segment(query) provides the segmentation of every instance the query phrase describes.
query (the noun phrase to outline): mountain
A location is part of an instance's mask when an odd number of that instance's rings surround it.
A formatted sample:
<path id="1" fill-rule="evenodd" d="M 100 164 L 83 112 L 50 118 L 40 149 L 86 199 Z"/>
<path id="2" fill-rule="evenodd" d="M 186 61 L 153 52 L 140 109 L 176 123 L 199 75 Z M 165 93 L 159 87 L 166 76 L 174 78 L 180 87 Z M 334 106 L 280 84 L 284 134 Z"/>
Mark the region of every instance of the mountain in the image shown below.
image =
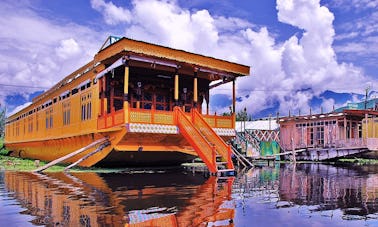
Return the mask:
<path id="1" fill-rule="evenodd" d="M 344 106 L 345 104 L 354 100 L 358 100 L 361 101 L 365 99 L 365 94 L 349 93 L 339 93 L 327 90 L 315 98 L 315 96 L 309 101 L 310 105 L 313 110 L 319 110 L 322 103 L 324 99 L 331 99 L 335 100 L 335 109 Z M 32 101 L 33 98 L 43 93 L 43 91 L 37 91 L 27 96 L 19 95 L 7 96 L 5 101 L 7 105 L 7 113 L 12 112 L 16 107 Z M 210 110 L 217 109 L 227 110 L 232 104 L 232 98 L 227 95 L 221 94 L 217 94 L 210 97 Z M 269 108 L 262 109 L 255 112 L 254 110 L 253 119 L 265 118 L 270 115 L 274 117 L 279 109 L 279 104 L 278 100 L 273 100 Z M 378 93 L 374 91 L 369 93 L 369 97 L 377 97 Z M 236 97 L 237 104 L 241 101 L 243 97 Z M 247 111 L 253 107 L 247 107 Z M 219 115 L 223 114 L 220 111 L 218 114 Z"/>
<path id="2" fill-rule="evenodd" d="M 325 100 L 333 99 L 335 102 L 334 107 L 339 108 L 346 105 L 348 103 L 359 101 L 363 101 L 365 98 L 365 94 L 349 93 L 338 93 L 330 90 L 326 90 L 326 91 L 322 93 L 318 96 L 314 96 L 309 102 L 310 107 L 313 111 L 320 110 L 323 102 Z M 278 100 L 273 100 L 270 104 L 270 108 L 261 109 L 256 112 L 255 110 L 253 114 L 253 119 L 258 119 L 268 117 L 270 115 L 274 117 L 276 116 L 279 109 L 279 104 Z M 227 95 L 218 94 L 211 96 L 210 101 L 211 109 L 225 108 L 231 105 L 232 101 Z M 373 91 L 368 94 L 368 97 L 378 97 L 378 93 Z M 243 97 L 236 97 L 237 102 L 236 105 L 241 101 Z M 247 106 L 247 111 L 252 108 Z M 299 114 L 296 112 L 292 114 Z"/>

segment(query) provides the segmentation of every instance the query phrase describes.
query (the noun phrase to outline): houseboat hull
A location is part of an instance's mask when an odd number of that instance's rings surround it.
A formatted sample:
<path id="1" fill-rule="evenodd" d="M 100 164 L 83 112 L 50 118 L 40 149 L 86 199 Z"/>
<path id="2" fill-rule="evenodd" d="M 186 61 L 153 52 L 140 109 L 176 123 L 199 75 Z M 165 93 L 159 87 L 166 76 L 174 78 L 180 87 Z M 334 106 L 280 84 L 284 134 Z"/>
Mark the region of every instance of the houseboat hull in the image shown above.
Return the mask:
<path id="1" fill-rule="evenodd" d="M 150 133 L 127 133 L 125 128 L 117 131 L 102 133 L 94 133 L 86 135 L 81 135 L 67 138 L 28 142 L 16 143 L 7 144 L 7 148 L 11 151 L 11 156 L 40 160 L 49 162 L 69 154 L 76 150 L 80 149 L 97 140 L 106 137 L 110 138 L 110 145 L 106 147 L 101 151 L 91 156 L 78 165 L 83 167 L 98 166 L 121 166 L 125 167 L 178 165 L 184 162 L 190 161 L 197 157 L 196 153 L 181 135 L 154 134 Z M 94 147 L 84 152 L 77 155 L 62 162 L 67 164 L 75 162 L 97 149 Z"/>

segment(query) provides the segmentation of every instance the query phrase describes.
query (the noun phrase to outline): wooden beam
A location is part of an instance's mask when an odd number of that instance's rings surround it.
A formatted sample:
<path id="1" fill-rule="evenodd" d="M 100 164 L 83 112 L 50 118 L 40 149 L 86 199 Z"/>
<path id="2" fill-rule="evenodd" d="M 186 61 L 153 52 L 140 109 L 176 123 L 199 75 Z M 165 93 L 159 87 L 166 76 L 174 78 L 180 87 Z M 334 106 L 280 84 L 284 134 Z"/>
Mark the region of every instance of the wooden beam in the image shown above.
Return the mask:
<path id="1" fill-rule="evenodd" d="M 101 151 L 106 147 L 110 145 L 110 142 L 109 141 L 105 141 L 104 143 L 99 146 L 96 150 L 86 155 L 70 165 L 65 168 L 64 171 L 68 171 L 71 168 L 77 165 L 91 156 Z"/>
<path id="2" fill-rule="evenodd" d="M 62 157 L 52 161 L 41 167 L 33 171 L 34 172 L 40 172 L 50 167 L 59 163 L 72 157 L 85 151 L 98 144 L 102 143 L 109 140 L 107 139 L 109 138 L 105 137 L 95 141 L 92 143 L 80 149 L 66 155 Z"/>

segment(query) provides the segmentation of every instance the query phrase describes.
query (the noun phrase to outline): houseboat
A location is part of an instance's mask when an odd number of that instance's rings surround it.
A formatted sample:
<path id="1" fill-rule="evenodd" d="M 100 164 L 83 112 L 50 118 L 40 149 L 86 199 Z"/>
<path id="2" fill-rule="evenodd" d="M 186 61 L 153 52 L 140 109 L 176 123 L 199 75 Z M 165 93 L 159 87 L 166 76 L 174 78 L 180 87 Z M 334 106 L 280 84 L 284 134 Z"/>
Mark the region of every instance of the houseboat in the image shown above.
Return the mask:
<path id="1" fill-rule="evenodd" d="M 289 152 L 297 153 L 297 159 L 318 161 L 368 152 L 369 151 L 378 150 L 378 141 L 376 137 L 376 117 L 378 114 L 377 110 L 368 110 L 344 109 L 339 112 L 334 112 L 322 114 L 314 114 L 299 116 L 294 116 L 282 117 L 279 119 L 280 131 L 280 145 L 284 153 L 288 153 L 288 155 L 293 155 Z"/>
<path id="2" fill-rule="evenodd" d="M 159 164 L 161 165 L 182 163 L 199 156 L 213 173 L 218 171 L 217 160 L 221 158 L 227 169 L 232 169 L 231 150 L 226 141 L 235 135 L 235 82 L 238 77 L 249 75 L 251 69 L 247 66 L 201 55 L 135 40 L 110 36 L 91 61 L 66 77 L 50 89 L 32 100 L 32 104 L 7 118 L 5 140 L 6 147 L 16 156 L 49 161 L 65 156 L 90 144 L 95 145 L 65 160 L 66 163 L 80 162 L 80 166 L 90 167 L 94 165 L 129 166 Z M 226 83 L 232 83 L 232 108 L 233 112 L 231 116 L 219 116 L 209 114 L 210 89 Z"/>

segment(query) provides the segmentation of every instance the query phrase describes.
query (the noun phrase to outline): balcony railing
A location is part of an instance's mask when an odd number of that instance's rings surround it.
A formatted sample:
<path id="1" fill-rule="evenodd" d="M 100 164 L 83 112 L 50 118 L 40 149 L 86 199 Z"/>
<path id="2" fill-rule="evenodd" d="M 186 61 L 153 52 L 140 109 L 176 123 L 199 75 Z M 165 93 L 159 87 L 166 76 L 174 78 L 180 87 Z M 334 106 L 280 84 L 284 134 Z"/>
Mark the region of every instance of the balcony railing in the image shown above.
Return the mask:
<path id="1" fill-rule="evenodd" d="M 174 112 L 172 111 L 151 110 L 145 109 L 129 108 L 128 121 L 130 123 L 152 124 L 169 125 L 175 125 L 174 118 Z M 105 129 L 124 124 L 125 118 L 125 114 L 123 109 L 115 112 L 107 114 L 98 118 L 98 129 Z M 226 116 L 206 115 L 202 115 L 207 123 L 213 128 L 234 128 L 234 116 Z M 192 115 L 191 113 L 185 113 L 185 115 L 191 119 Z"/>
<path id="2" fill-rule="evenodd" d="M 321 144 L 315 144 L 309 145 L 311 144 L 303 144 L 301 143 L 293 145 L 295 149 L 316 148 L 352 148 L 363 147 L 367 147 L 367 144 L 366 139 L 362 138 L 351 138 L 347 139 L 343 139 L 335 140 L 331 143 Z M 280 144 L 284 150 L 290 151 L 294 148 L 293 147 L 291 143 L 282 143 L 282 140 Z M 376 142 L 378 148 L 378 141 L 370 141 L 371 146 L 375 145 L 372 143 Z"/>
<path id="3" fill-rule="evenodd" d="M 129 123 L 137 123 L 156 124 L 173 125 L 174 123 L 174 112 L 168 111 L 151 110 L 141 109 L 136 109 L 132 108 L 129 112 Z"/>
<path id="4" fill-rule="evenodd" d="M 107 114 L 98 118 L 98 122 L 97 123 L 98 129 L 103 129 L 110 128 L 116 126 L 122 125 L 124 122 L 124 113 L 123 109 L 122 109 L 109 114 Z"/>
<path id="5" fill-rule="evenodd" d="M 136 123 L 157 124 L 174 125 L 174 111 L 167 111 L 151 110 L 131 108 L 129 116 L 129 123 Z M 233 116 L 226 116 L 206 115 L 202 115 L 210 126 L 214 128 L 234 128 Z M 191 118 L 191 113 L 184 113 L 190 118 Z"/>

